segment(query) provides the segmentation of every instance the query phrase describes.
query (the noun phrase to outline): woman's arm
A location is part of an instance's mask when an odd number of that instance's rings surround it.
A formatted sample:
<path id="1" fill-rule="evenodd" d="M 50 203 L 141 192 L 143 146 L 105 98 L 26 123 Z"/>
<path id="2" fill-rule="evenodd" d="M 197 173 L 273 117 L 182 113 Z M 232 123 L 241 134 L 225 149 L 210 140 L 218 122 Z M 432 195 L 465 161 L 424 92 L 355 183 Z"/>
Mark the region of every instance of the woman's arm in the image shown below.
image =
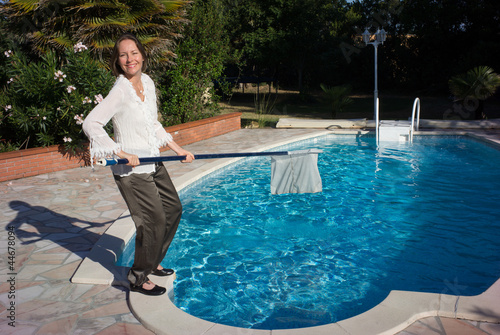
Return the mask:
<path id="1" fill-rule="evenodd" d="M 186 150 L 181 147 L 176 143 L 172 140 L 167 144 L 169 148 L 173 150 L 178 156 L 186 156 L 186 159 L 180 162 L 186 163 L 189 163 L 193 161 L 195 159 L 193 154 L 190 152 Z"/>
<path id="2" fill-rule="evenodd" d="M 104 100 L 93 109 L 85 119 L 82 128 L 90 142 L 90 149 L 91 159 L 105 158 L 118 153 L 121 149 L 119 145 L 109 137 L 104 128 L 106 125 L 117 112 L 122 99 L 123 93 L 115 86 Z"/>
<path id="3" fill-rule="evenodd" d="M 136 155 L 127 153 L 122 150 L 115 154 L 120 158 L 127 159 L 128 161 L 127 165 L 134 167 L 140 165 L 139 157 Z"/>

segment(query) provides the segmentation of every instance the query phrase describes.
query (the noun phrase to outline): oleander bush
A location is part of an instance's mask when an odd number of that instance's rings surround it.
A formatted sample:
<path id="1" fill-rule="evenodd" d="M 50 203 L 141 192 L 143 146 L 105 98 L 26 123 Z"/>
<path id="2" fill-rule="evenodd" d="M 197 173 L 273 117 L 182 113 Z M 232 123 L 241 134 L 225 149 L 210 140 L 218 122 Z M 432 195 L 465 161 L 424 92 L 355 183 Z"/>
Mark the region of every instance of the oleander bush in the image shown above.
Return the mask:
<path id="1" fill-rule="evenodd" d="M 2 88 L 0 92 L 0 151 L 4 151 L 60 144 L 71 154 L 75 154 L 88 141 L 81 128 L 82 121 L 91 110 L 107 95 L 115 80 L 109 70 L 105 69 L 99 61 L 93 59 L 85 46 L 79 43 L 72 49 L 65 51 L 64 57 L 58 58 L 54 52 L 49 52 L 36 61 L 29 60 L 22 52 L 5 50 L 0 57 L 4 57 L 6 67 L 5 72 L 7 81 L 0 84 Z"/>

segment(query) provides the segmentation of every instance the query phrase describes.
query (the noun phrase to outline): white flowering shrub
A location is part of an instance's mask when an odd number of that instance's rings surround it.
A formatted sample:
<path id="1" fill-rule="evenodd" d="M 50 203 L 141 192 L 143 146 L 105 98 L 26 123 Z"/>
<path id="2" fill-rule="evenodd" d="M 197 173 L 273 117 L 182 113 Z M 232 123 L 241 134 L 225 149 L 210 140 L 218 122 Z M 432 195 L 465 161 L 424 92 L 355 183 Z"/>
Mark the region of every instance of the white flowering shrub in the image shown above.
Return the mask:
<path id="1" fill-rule="evenodd" d="M 49 53 L 37 61 L 28 60 L 23 54 L 12 50 L 1 51 L 0 57 L 4 57 L 4 61 L 7 65 L 5 71 L 8 79 L 1 83 L 0 100 L 0 151 L 60 144 L 71 154 L 77 154 L 88 141 L 82 131 L 81 124 L 86 116 L 107 94 L 111 88 L 114 81 L 112 74 L 97 61 L 92 59 L 85 45 L 79 43 L 71 49 L 66 51 L 64 59 L 58 60 L 55 54 Z"/>

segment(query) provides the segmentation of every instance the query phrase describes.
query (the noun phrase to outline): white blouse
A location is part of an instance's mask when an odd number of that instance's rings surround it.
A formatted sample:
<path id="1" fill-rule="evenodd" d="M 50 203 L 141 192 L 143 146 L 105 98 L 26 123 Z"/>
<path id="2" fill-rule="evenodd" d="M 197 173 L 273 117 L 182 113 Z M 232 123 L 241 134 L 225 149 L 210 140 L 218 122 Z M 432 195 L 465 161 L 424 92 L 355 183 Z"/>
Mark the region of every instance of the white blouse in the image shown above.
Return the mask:
<path id="1" fill-rule="evenodd" d="M 156 95 L 154 82 L 148 75 L 142 74 L 141 78 L 144 90 L 144 102 L 140 99 L 129 80 L 122 75 L 118 77 L 109 93 L 89 114 L 84 121 L 82 127 L 90 142 L 90 155 L 92 160 L 97 159 L 113 157 L 121 150 L 130 154 L 134 154 L 140 157 L 160 156 L 159 148 L 164 146 L 173 140 L 171 135 L 166 131 L 158 120 Z M 152 173 L 155 168 L 154 164 L 148 164 L 134 167 L 123 165 L 116 165 L 111 167 L 114 174 L 125 176 L 135 173 Z M 112 119 L 115 140 L 111 139 L 103 128 Z"/>

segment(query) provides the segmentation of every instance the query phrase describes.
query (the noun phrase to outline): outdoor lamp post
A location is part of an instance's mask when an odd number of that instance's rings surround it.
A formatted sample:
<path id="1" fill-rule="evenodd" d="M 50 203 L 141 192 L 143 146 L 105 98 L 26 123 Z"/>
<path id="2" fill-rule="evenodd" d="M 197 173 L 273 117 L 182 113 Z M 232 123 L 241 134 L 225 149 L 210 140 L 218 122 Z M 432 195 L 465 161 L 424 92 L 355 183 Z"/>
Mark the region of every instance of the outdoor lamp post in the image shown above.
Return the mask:
<path id="1" fill-rule="evenodd" d="M 374 120 L 378 121 L 378 110 L 377 106 L 378 96 L 377 73 L 377 49 L 379 44 L 383 44 L 386 39 L 387 35 L 384 29 L 378 29 L 375 35 L 375 39 L 371 42 L 371 35 L 367 28 L 366 28 L 362 36 L 363 41 L 366 45 L 370 44 L 374 46 L 375 57 L 374 62 L 375 79 L 374 98 Z"/>

